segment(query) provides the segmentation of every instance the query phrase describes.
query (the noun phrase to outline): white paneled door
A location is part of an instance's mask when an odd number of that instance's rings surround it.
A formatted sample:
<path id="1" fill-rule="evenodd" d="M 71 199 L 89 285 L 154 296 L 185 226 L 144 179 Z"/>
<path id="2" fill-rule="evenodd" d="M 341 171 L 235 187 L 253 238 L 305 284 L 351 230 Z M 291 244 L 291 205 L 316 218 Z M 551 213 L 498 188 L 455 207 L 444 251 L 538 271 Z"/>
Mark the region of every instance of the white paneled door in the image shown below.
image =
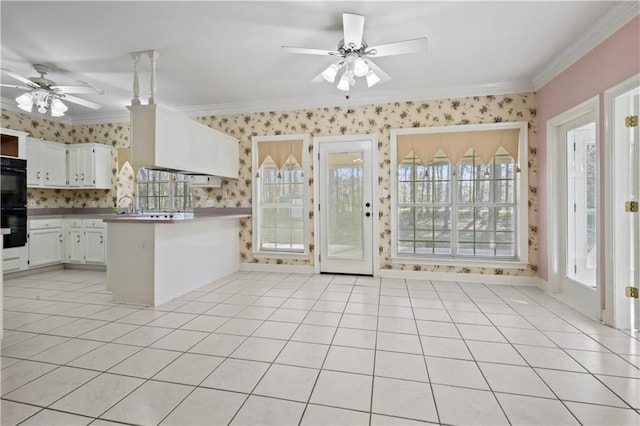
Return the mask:
<path id="1" fill-rule="evenodd" d="M 373 138 L 316 138 L 314 142 L 317 150 L 318 181 L 316 211 L 319 215 L 318 241 L 319 245 L 319 271 L 325 273 L 341 273 L 373 275 L 373 261 L 374 251 L 373 244 L 374 226 L 373 171 Z"/>

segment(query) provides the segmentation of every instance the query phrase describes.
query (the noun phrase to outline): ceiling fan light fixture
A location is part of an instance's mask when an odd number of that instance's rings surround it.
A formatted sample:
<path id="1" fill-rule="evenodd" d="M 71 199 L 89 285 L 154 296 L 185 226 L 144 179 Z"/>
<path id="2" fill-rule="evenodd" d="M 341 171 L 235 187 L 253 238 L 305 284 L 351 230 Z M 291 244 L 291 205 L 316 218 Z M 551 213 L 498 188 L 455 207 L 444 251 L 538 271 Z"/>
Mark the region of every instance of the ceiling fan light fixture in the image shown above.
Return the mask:
<path id="1" fill-rule="evenodd" d="M 333 83 L 335 80 L 339 68 L 337 64 L 330 64 L 322 73 L 323 78 L 328 82 Z"/>
<path id="2" fill-rule="evenodd" d="M 362 77 L 366 75 L 369 70 L 369 66 L 364 59 L 363 59 L 359 57 L 354 61 L 353 66 L 354 75 L 358 77 Z"/>
<path id="3" fill-rule="evenodd" d="M 350 77 L 348 72 L 345 72 L 342 76 L 337 86 L 338 89 L 343 91 L 347 91 L 349 90 L 351 85 L 350 82 Z"/>
<path id="4" fill-rule="evenodd" d="M 374 86 L 376 84 L 381 81 L 380 77 L 372 70 L 369 70 L 366 75 L 367 86 L 370 87 Z"/>
<path id="5" fill-rule="evenodd" d="M 51 115 L 55 117 L 59 117 L 64 116 L 64 114 L 68 109 L 68 108 L 62 101 L 58 99 L 54 99 L 51 103 Z"/>
<path id="6" fill-rule="evenodd" d="M 33 98 L 32 94 L 28 93 L 25 93 L 15 98 L 18 108 L 27 112 L 31 112 L 33 105 Z"/>

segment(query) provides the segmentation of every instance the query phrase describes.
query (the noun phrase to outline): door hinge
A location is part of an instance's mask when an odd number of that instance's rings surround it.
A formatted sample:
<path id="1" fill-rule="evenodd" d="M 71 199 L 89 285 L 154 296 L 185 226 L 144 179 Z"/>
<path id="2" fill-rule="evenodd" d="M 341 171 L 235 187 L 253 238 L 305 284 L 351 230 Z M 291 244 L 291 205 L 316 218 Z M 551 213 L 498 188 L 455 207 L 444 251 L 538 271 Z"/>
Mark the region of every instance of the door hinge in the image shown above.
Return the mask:
<path id="1" fill-rule="evenodd" d="M 638 298 L 639 296 L 639 290 L 637 287 L 629 286 L 625 288 L 625 296 L 629 298 Z"/>
<path id="2" fill-rule="evenodd" d="M 638 116 L 636 115 L 631 115 L 633 116 L 629 116 L 625 117 L 625 127 L 637 127 L 638 125 Z"/>
<path id="3" fill-rule="evenodd" d="M 574 264 L 574 273 L 577 274 L 577 264 Z"/>
<path id="4" fill-rule="evenodd" d="M 625 212 L 637 213 L 639 210 L 639 203 L 636 201 L 628 201 L 626 202 L 625 203 Z"/>

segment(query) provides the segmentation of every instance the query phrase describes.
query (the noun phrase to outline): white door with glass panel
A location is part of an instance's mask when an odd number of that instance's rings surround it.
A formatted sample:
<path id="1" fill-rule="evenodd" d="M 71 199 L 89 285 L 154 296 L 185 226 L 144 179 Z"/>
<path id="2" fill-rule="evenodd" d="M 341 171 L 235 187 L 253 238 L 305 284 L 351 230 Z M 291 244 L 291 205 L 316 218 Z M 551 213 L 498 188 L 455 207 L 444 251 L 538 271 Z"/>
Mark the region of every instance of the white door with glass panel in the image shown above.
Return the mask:
<path id="1" fill-rule="evenodd" d="M 316 194 L 316 212 L 319 216 L 317 240 L 319 249 L 319 271 L 326 273 L 341 273 L 373 275 L 373 236 L 374 230 L 373 167 L 373 139 L 346 137 L 327 137 L 313 139 L 317 150 L 316 163 L 319 179 Z"/>
<path id="2" fill-rule="evenodd" d="M 594 114 L 588 114 L 570 121 L 559 128 L 565 156 L 562 189 L 565 202 L 563 206 L 558 206 L 564 212 L 561 230 L 564 234 L 564 243 L 561 252 L 563 263 L 560 271 L 564 271 L 564 279 L 562 283 L 562 293 L 591 312 L 596 313 L 600 312 L 600 293 L 598 289 L 598 218 L 597 214 L 598 192 L 598 157 L 596 140 L 597 130 Z M 560 183 L 550 182 L 555 185 Z"/>

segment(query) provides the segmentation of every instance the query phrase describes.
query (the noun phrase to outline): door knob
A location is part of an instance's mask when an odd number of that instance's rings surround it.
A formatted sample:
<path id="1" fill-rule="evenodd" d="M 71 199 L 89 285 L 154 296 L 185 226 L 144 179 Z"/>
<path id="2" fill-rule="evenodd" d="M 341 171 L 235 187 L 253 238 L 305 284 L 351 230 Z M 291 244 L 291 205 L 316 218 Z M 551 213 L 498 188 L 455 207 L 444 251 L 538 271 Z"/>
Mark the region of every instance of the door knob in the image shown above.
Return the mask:
<path id="1" fill-rule="evenodd" d="M 365 215 L 366 217 L 370 217 L 371 215 L 371 213 L 370 212 L 366 212 Z"/>
<path id="2" fill-rule="evenodd" d="M 370 207 L 371 205 L 368 201 L 365 205 L 365 207 Z"/>

